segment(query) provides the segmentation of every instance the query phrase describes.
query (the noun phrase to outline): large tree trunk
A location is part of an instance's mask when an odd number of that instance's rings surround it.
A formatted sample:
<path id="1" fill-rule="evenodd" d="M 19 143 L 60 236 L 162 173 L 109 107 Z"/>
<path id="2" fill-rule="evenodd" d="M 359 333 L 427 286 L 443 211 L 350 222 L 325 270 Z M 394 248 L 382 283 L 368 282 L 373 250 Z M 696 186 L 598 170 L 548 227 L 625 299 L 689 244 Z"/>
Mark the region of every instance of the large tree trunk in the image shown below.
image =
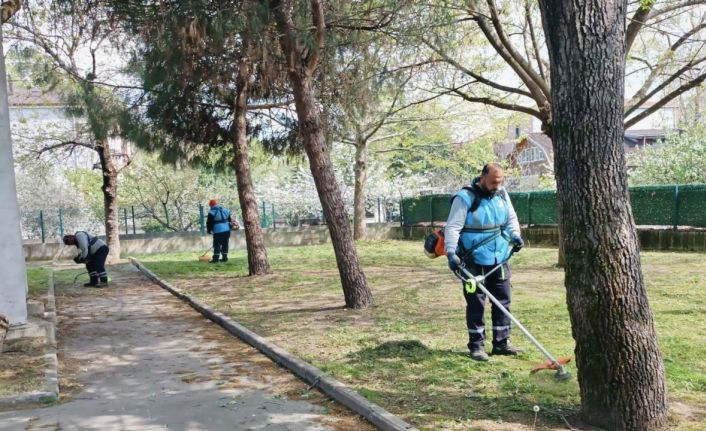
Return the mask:
<path id="1" fill-rule="evenodd" d="M 321 115 L 318 108 L 319 104 L 314 96 L 313 77 L 319 52 L 323 47 L 323 34 L 325 30 L 323 7 L 320 1 L 312 0 L 311 5 L 315 35 L 316 46 L 301 42 L 288 11 L 282 2 L 274 0 L 271 4 L 280 35 L 280 42 L 287 61 L 288 74 L 292 85 L 300 130 L 314 180 L 328 226 L 341 280 L 346 306 L 350 308 L 364 308 L 373 304 L 373 298 L 357 255 L 350 225 L 332 165 L 322 126 Z"/>
<path id="2" fill-rule="evenodd" d="M 119 261 L 121 252 L 120 248 L 119 231 L 119 214 L 117 197 L 118 181 L 118 173 L 111 156 L 109 146 L 107 142 L 99 142 L 97 147 L 103 178 L 103 184 L 101 188 L 104 199 L 105 230 L 106 240 L 110 250 L 106 263 L 113 264 Z"/>
<path id="3" fill-rule="evenodd" d="M 263 275 L 271 272 L 264 243 L 262 231 L 259 221 L 257 203 L 251 176 L 248 155 L 248 145 L 246 125 L 247 102 L 249 91 L 249 81 L 251 74 L 252 65 L 247 46 L 240 60 L 238 74 L 236 81 L 235 117 L 233 127 L 233 138 L 234 160 L 239 199 L 243 218 L 248 257 L 249 275 Z"/>
<path id="4" fill-rule="evenodd" d="M 301 76 L 295 72 L 290 72 L 290 76 L 294 89 L 295 104 L 306 151 L 310 164 L 311 169 L 328 226 L 336 258 L 345 299 L 346 306 L 352 308 L 364 308 L 372 305 L 373 299 L 357 255 L 347 214 L 344 205 L 320 124 L 320 117 L 316 107 L 311 77 Z"/>
<path id="5" fill-rule="evenodd" d="M 354 169 L 355 173 L 354 204 L 354 240 L 364 239 L 366 234 L 366 222 L 365 209 L 366 205 L 365 186 L 367 179 L 367 159 L 366 142 L 362 141 L 356 141 L 355 165 Z"/>
<path id="6" fill-rule="evenodd" d="M 653 319 L 648 303 L 640 265 L 639 246 L 629 200 L 623 143 L 623 125 L 626 1 L 597 2 L 586 0 L 540 0 L 551 63 L 553 124 L 559 215 L 566 259 L 565 280 L 567 300 L 576 346 L 576 356 L 583 415 L 587 421 L 610 430 L 652 430 L 665 426 L 668 410 L 663 361 L 658 349 Z"/>

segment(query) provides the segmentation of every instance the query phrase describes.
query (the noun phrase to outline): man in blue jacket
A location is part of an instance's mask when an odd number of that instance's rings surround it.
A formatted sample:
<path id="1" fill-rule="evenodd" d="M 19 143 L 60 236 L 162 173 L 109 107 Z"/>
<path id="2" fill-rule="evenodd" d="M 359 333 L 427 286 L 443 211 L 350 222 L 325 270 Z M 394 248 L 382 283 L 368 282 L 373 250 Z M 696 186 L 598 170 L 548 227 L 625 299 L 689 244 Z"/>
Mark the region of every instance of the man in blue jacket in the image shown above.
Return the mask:
<path id="1" fill-rule="evenodd" d="M 499 164 L 489 163 L 484 166 L 480 176 L 473 180 L 470 187 L 465 187 L 453 196 L 450 213 L 446 224 L 444 248 L 446 252 L 450 269 L 456 272 L 463 261 L 466 268 L 475 275 L 484 274 L 499 264 L 503 264 L 501 268 L 486 278 L 484 284 L 490 293 L 504 306 L 509 310 L 511 301 L 510 268 L 507 262 L 512 252 L 517 252 L 524 246 L 516 213 L 511 203 L 509 196 L 503 187 L 504 173 Z M 464 284 L 463 293 L 467 304 L 466 311 L 466 319 L 469 338 L 468 346 L 471 359 L 488 362 L 489 358 L 484 349 L 485 333 L 484 309 L 486 295 L 474 286 Z M 494 305 L 492 305 L 492 355 L 515 355 L 523 350 L 509 345 L 511 320 Z"/>
<path id="2" fill-rule="evenodd" d="M 229 210 L 220 204 L 214 199 L 209 201 L 210 210 L 207 217 L 207 232 L 213 235 L 213 255 L 210 263 L 215 263 L 219 262 L 219 254 L 221 258 L 220 262 L 228 262 L 228 252 L 231 224 L 231 216 Z"/>

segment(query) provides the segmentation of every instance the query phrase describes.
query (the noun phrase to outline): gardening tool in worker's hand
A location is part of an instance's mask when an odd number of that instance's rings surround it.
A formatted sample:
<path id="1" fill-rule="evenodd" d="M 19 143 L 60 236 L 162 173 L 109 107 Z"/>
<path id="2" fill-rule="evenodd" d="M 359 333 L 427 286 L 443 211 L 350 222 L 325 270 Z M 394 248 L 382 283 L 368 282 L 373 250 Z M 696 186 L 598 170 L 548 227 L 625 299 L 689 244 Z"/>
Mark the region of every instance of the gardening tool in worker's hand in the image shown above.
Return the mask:
<path id="1" fill-rule="evenodd" d="M 74 277 L 73 284 L 76 284 L 78 278 L 83 275 L 88 274 L 88 271 L 85 271 L 78 274 Z"/>
<path id="2" fill-rule="evenodd" d="M 539 371 L 546 369 L 554 370 L 558 370 L 556 365 L 550 361 L 546 361 L 546 362 L 536 367 L 530 371 L 530 374 L 533 374 Z M 561 356 L 562 357 L 557 357 L 556 362 L 561 365 L 565 365 L 571 361 L 571 357 Z"/>
<path id="3" fill-rule="evenodd" d="M 454 271 L 454 274 L 465 283 L 471 283 L 481 290 L 490 300 L 500 310 L 512 321 L 547 358 L 548 362 L 533 369 L 531 373 L 544 369 L 552 369 L 557 370 L 555 377 L 559 380 L 566 380 L 570 378 L 570 374 L 565 370 L 564 365 L 569 362 L 570 358 L 562 357 L 558 360 L 553 357 L 505 307 L 486 289 L 483 282 L 488 276 L 499 269 L 504 263 L 499 264 L 485 274 L 476 276 L 470 273 L 462 262 L 458 270 Z"/>
<path id="4" fill-rule="evenodd" d="M 207 249 L 203 254 L 198 257 L 198 261 L 205 262 L 207 262 L 211 260 L 211 258 L 210 256 L 206 256 L 212 249 L 214 247 L 210 247 L 212 248 Z"/>

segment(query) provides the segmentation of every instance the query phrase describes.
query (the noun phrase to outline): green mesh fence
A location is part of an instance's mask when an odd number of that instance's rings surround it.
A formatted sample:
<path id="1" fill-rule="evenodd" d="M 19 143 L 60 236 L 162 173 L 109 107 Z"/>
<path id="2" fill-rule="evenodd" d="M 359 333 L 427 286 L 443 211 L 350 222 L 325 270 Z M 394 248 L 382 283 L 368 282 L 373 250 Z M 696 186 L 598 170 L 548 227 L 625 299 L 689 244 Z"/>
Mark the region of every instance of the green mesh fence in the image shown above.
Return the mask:
<path id="1" fill-rule="evenodd" d="M 404 224 L 433 224 L 436 222 L 445 222 L 448 216 L 451 195 L 430 195 L 413 198 L 403 199 L 401 202 L 401 208 Z"/>
<path id="2" fill-rule="evenodd" d="M 673 225 L 673 212 L 675 196 L 675 186 L 641 186 L 629 188 L 630 196 L 634 219 L 637 225 Z"/>
<path id="3" fill-rule="evenodd" d="M 698 184 L 696 185 L 684 185 L 678 186 L 677 193 L 678 197 L 676 207 L 674 211 L 676 220 L 675 225 L 706 227 L 706 184 Z"/>
<path id="4" fill-rule="evenodd" d="M 706 183 L 695 185 L 668 185 L 631 187 L 629 191 L 634 218 L 637 225 L 679 226 L 706 227 Z M 557 225 L 556 191 L 539 191 L 535 192 L 527 192 L 509 193 L 521 224 L 532 225 Z M 451 195 L 430 195 L 404 199 L 401 202 L 403 225 L 433 225 L 445 222 L 448 216 Z"/>

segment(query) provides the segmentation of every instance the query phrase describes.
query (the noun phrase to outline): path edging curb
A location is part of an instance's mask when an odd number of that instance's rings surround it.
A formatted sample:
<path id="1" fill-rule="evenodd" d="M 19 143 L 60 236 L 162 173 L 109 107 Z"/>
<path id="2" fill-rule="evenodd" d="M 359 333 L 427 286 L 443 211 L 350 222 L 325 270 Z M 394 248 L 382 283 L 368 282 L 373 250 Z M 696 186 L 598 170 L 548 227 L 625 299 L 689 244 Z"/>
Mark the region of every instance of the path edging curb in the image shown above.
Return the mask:
<path id="1" fill-rule="evenodd" d="M 320 370 L 272 343 L 221 313 L 212 310 L 161 279 L 137 260 L 133 258 L 129 258 L 133 265 L 150 279 L 177 297 L 186 302 L 203 315 L 267 356 L 275 362 L 289 370 L 312 387 L 316 387 L 333 399 L 358 414 L 383 431 L 418 431 L 417 429 L 381 407 L 369 401 L 337 380 L 327 375 Z"/>

